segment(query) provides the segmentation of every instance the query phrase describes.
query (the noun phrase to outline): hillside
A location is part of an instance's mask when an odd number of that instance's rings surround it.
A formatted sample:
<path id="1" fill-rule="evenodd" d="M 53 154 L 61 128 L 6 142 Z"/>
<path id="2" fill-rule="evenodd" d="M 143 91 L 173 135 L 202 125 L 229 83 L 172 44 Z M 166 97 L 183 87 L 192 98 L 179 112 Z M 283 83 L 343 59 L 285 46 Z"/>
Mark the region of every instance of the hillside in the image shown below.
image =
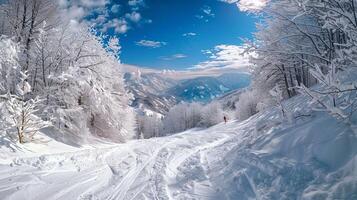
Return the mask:
<path id="1" fill-rule="evenodd" d="M 269 109 L 242 122 L 233 121 L 203 130 L 193 130 L 167 137 L 133 141 L 124 144 L 108 146 L 96 149 L 87 149 L 79 148 L 75 151 L 42 155 L 47 151 L 43 149 L 35 153 L 17 153 L 17 158 L 1 160 L 0 171 L 0 196 L 4 199 L 148 199 L 313 199 L 357 199 L 357 193 L 357 153 L 357 142 L 356 133 L 348 126 L 323 113 L 313 112 L 306 108 L 306 98 L 296 97 L 284 103 L 288 110 L 293 110 L 294 123 L 282 118 L 278 109 Z"/>
<path id="2" fill-rule="evenodd" d="M 163 114 L 169 110 L 173 105 L 177 104 L 178 100 L 174 96 L 170 95 L 164 93 L 164 91 L 173 86 L 177 84 L 174 80 L 163 77 L 157 74 L 153 73 L 140 74 L 139 71 L 135 73 L 125 73 L 124 77 L 128 91 L 132 94 L 134 99 L 130 105 L 138 109 L 139 112 L 154 112 L 159 114 Z"/>
<path id="3" fill-rule="evenodd" d="M 236 105 L 235 104 L 239 101 L 240 95 L 246 90 L 242 89 L 238 89 L 229 92 L 217 98 L 216 101 L 217 101 L 226 109 L 236 109 Z"/>
<path id="4" fill-rule="evenodd" d="M 162 74 L 158 73 L 142 71 L 138 69 L 134 69 L 130 68 L 131 71 L 126 72 L 124 77 L 127 90 L 133 95 L 133 99 L 131 106 L 135 107 L 139 113 L 144 113 L 149 114 L 153 112 L 161 115 L 166 113 L 172 107 L 182 101 L 189 102 L 193 102 L 197 101 L 206 103 L 218 97 L 224 96 L 229 93 L 235 90 L 247 87 L 250 83 L 250 75 L 243 73 L 237 73 L 223 74 L 219 76 L 195 77 L 188 79 L 180 80 L 176 80 L 166 77 Z"/>
<path id="5" fill-rule="evenodd" d="M 202 77 L 185 80 L 183 80 L 173 87 L 168 89 L 167 93 L 172 95 L 187 102 L 199 101 L 200 102 L 208 102 L 218 97 L 220 97 L 232 91 L 237 89 L 241 89 L 249 86 L 250 82 L 250 76 L 246 74 L 242 73 L 233 73 L 229 74 L 223 74 L 217 77 Z"/>
<path id="6" fill-rule="evenodd" d="M 168 93 L 177 96 L 183 100 L 188 102 L 197 101 L 206 102 L 211 100 L 229 91 L 230 89 L 224 86 L 221 82 L 216 79 L 212 77 L 199 77 L 201 78 L 197 78 L 183 81 L 176 86 L 168 90 Z"/>

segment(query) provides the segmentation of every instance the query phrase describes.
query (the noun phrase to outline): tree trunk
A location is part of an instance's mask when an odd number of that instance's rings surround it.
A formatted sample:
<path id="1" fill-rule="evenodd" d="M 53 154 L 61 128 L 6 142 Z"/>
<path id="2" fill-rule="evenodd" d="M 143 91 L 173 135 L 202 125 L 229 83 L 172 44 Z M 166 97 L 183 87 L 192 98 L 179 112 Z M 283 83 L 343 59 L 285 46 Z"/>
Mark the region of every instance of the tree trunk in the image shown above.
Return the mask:
<path id="1" fill-rule="evenodd" d="M 41 52 L 41 57 L 42 57 L 41 59 L 42 63 L 41 61 L 42 69 L 42 76 L 44 87 L 47 87 L 46 79 L 45 66 L 45 61 L 44 50 L 42 47 Z"/>
<path id="2" fill-rule="evenodd" d="M 26 42 L 25 49 L 26 60 L 24 70 L 28 70 L 29 66 L 30 58 L 30 53 L 31 45 L 30 47 L 31 42 L 33 39 L 33 34 L 35 26 L 35 22 L 37 17 L 38 8 L 37 7 L 37 1 L 33 1 L 33 5 L 32 8 L 30 24 L 29 31 Z"/>
<path id="3" fill-rule="evenodd" d="M 291 96 L 291 91 L 289 90 L 289 86 L 287 77 L 285 68 L 284 64 L 282 64 L 282 68 L 284 79 L 284 81 L 287 93 L 289 98 L 291 98 L 292 94 Z"/>
<path id="4" fill-rule="evenodd" d="M 295 86 L 292 74 L 291 69 L 290 67 L 289 69 L 290 83 L 292 87 L 292 95 L 296 95 L 296 93 L 294 87 Z"/>
<path id="5" fill-rule="evenodd" d="M 301 86 L 301 75 L 298 70 L 296 66 L 296 64 L 294 64 L 295 77 L 297 82 L 298 86 Z"/>

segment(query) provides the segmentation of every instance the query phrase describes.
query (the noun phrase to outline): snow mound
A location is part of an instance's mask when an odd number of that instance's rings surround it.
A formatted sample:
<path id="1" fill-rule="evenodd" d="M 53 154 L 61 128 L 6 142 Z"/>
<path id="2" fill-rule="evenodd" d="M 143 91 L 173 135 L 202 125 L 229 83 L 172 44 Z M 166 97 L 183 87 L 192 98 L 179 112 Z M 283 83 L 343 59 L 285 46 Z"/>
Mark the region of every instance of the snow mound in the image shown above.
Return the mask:
<path id="1" fill-rule="evenodd" d="M 242 122 L 233 121 L 202 130 L 196 129 L 167 137 L 133 141 L 115 146 L 93 149 L 83 149 L 72 152 L 61 153 L 23 157 L 19 154 L 8 164 L 0 164 L 0 195 L 2 199 L 108 199 L 250 199 L 357 199 L 357 140 L 356 135 L 351 127 L 323 113 L 313 112 L 306 108 L 306 98 L 297 97 L 285 102 L 284 107 L 291 112 L 288 119 L 282 117 L 278 109 L 268 110 Z"/>

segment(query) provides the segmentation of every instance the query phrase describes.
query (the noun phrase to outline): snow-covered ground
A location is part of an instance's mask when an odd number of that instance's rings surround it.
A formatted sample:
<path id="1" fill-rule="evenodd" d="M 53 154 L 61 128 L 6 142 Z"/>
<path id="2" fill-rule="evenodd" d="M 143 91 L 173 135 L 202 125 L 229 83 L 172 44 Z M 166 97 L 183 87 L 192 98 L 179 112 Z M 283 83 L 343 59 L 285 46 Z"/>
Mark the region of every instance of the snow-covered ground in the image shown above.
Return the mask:
<path id="1" fill-rule="evenodd" d="M 22 200 L 61 199 L 196 199 L 309 199 L 357 199 L 357 142 L 356 135 L 350 127 L 323 113 L 316 113 L 300 108 L 306 105 L 306 99 L 298 97 L 287 102 L 287 109 L 293 111 L 296 117 L 293 124 L 281 119 L 279 110 L 268 110 L 242 122 L 232 121 L 226 124 L 223 123 L 205 130 L 193 130 L 167 137 L 131 141 L 127 143 L 97 148 L 84 148 L 72 147 L 70 151 L 54 153 L 44 148 L 44 153 L 37 152 L 30 154 L 27 150 L 21 153 L 12 152 L 11 158 L 2 155 L 0 167 L 0 199 Z M 54 142 L 50 148 L 56 148 Z M 3 148 L 2 153 L 6 153 Z"/>

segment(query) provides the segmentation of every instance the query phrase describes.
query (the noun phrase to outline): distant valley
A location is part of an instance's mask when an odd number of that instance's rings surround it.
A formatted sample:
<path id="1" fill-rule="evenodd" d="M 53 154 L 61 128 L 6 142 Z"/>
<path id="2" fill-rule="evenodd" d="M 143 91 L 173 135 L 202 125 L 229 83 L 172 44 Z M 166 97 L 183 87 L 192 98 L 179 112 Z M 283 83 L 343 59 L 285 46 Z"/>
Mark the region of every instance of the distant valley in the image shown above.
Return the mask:
<path id="1" fill-rule="evenodd" d="M 153 112 L 160 114 L 166 113 L 171 107 L 180 102 L 198 102 L 207 103 L 213 100 L 235 91 L 249 86 L 250 82 L 250 75 L 247 73 L 235 73 L 223 74 L 219 76 L 213 76 L 195 77 L 190 79 L 176 80 L 165 77 L 158 73 L 142 73 L 139 71 L 135 72 L 127 72 L 124 77 L 128 89 L 133 95 L 134 99 L 131 105 L 144 114 L 149 115 Z"/>

